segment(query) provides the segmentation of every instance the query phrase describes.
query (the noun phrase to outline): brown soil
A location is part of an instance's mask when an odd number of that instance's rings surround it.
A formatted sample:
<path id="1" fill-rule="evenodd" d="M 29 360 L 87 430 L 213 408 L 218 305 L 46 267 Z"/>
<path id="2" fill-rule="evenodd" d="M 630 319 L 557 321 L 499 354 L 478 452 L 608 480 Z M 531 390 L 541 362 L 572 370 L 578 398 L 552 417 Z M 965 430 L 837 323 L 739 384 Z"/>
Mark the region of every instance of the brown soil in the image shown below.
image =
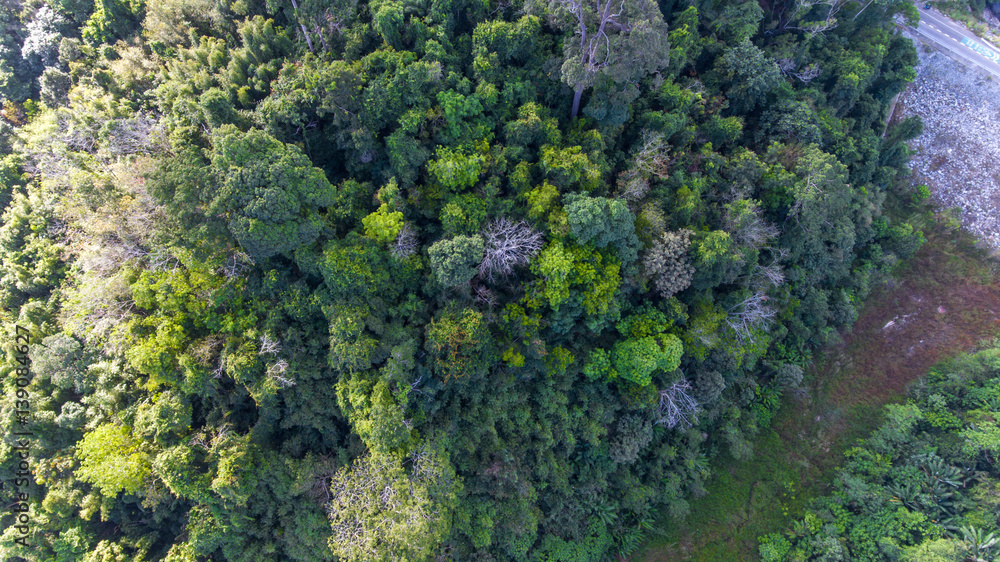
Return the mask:
<path id="1" fill-rule="evenodd" d="M 794 415 L 781 419 L 775 429 L 788 445 L 789 453 L 804 464 L 814 466 L 822 472 L 841 463 L 843 450 L 875 426 L 883 405 L 904 400 L 909 385 L 926 374 L 932 364 L 974 348 L 978 342 L 1000 335 L 1000 280 L 990 271 L 984 254 L 977 260 L 955 256 L 952 240 L 945 240 L 946 233 L 929 234 L 929 240 L 893 285 L 882 288 L 872 295 L 850 333 L 845 335 L 841 343 L 823 348 L 806 379 L 811 381 L 810 397 L 795 404 Z M 807 419 L 813 428 L 802 427 Z"/>

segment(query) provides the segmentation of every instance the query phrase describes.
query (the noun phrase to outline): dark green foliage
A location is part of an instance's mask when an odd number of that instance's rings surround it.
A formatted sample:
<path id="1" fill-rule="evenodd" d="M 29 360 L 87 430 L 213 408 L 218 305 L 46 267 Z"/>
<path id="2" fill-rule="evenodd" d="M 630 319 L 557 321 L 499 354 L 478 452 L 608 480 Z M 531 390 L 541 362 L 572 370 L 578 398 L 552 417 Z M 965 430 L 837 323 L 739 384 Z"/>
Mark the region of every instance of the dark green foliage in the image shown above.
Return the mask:
<path id="1" fill-rule="evenodd" d="M 913 44 L 890 31 L 895 4 L 874 4 L 817 34 L 826 4 L 807 10 L 745 2 L 688 5 L 629 0 L 620 6 L 545 2 L 511 5 L 473 0 L 268 1 L 59 1 L 0 5 L 0 323 L 3 329 L 4 430 L 18 430 L 13 329 L 31 330 L 33 432 L 32 549 L 0 540 L 2 559 L 185 560 L 600 560 L 633 552 L 661 511 L 682 517 L 710 474 L 708 459 L 720 451 L 749 456 L 751 438 L 776 414 L 780 393 L 797 389 L 812 349 L 852 322 L 870 289 L 924 240 L 909 224 L 883 217 L 884 199 L 910 155 L 904 144 L 920 127 L 909 120 L 881 135 L 887 102 L 913 77 Z M 970 537 L 988 543 L 985 511 L 975 516 L 951 468 L 995 470 L 997 453 L 992 385 L 957 391 L 954 381 L 894 414 L 892 427 L 871 440 L 871 456 L 845 485 L 853 500 L 841 508 L 875 514 L 868 523 L 841 528 L 837 507 L 808 522 L 809 537 L 773 539 L 768 548 L 864 559 L 896 555 L 949 517 L 966 517 Z M 953 435 L 933 452 L 905 448 L 920 432 Z M 0 480 L 13 482 L 16 450 L 0 447 Z M 992 370 L 985 359 L 965 369 L 981 383 Z M 863 480 L 869 473 L 896 487 L 892 497 Z M 16 505 L 15 486 L 0 489 L 5 505 Z"/>
<path id="2" fill-rule="evenodd" d="M 210 200 L 209 213 L 227 215 L 229 229 L 251 257 L 260 260 L 278 254 L 290 254 L 293 250 L 316 241 L 325 222 L 320 211 L 334 203 L 335 190 L 320 170 L 311 166 L 311 161 L 295 147 L 284 144 L 263 132 L 253 129 L 244 133 L 229 125 L 220 129 L 213 143 L 212 165 L 222 178 L 219 192 Z"/>
<path id="3" fill-rule="evenodd" d="M 442 240 L 430 246 L 428 253 L 432 270 L 435 274 L 437 280 L 442 286 L 450 288 L 468 283 L 476 273 L 476 268 L 482 260 L 485 246 L 482 237 L 460 235 L 446 240 Z"/>

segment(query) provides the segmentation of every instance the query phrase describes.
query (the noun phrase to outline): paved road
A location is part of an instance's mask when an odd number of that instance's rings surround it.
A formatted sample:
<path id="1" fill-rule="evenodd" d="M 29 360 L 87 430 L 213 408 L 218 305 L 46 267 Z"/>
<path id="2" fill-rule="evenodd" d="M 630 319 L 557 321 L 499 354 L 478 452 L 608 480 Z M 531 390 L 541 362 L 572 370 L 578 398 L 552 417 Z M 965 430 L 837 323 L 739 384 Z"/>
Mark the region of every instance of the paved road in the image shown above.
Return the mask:
<path id="1" fill-rule="evenodd" d="M 955 22 L 933 9 L 924 9 L 922 1 L 918 1 L 916 5 L 921 17 L 916 33 L 923 38 L 938 47 L 944 52 L 967 66 L 975 67 L 996 79 L 1000 80 L 1000 49 L 987 43 L 973 34 L 963 26 Z"/>

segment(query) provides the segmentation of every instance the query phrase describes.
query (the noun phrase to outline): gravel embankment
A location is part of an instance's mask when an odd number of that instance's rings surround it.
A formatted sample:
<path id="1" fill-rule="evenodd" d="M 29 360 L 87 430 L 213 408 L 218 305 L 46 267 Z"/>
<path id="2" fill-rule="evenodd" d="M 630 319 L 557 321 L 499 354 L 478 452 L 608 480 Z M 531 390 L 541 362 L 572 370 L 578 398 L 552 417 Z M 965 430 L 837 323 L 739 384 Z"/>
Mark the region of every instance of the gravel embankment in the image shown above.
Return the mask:
<path id="1" fill-rule="evenodd" d="M 968 69 L 937 51 L 929 52 L 919 41 L 915 41 L 920 60 L 916 79 L 901 97 L 897 109 L 897 118 L 919 115 L 924 122 L 924 133 L 909 144 L 916 152 L 910 163 L 916 182 L 929 185 L 934 202 L 943 208 L 955 207 L 961 210 L 962 223 L 972 233 L 995 248 L 1000 248 L 1000 84 L 989 80 L 982 74 Z"/>

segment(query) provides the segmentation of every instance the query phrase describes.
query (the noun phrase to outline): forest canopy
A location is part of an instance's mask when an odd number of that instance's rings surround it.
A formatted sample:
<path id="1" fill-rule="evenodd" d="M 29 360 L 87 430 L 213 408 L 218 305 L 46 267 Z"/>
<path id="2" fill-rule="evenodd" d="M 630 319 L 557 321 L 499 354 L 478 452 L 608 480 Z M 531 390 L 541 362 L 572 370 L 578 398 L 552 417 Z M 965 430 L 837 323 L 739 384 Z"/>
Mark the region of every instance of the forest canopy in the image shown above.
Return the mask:
<path id="1" fill-rule="evenodd" d="M 0 464 L 4 505 L 24 505 L 32 523 L 18 526 L 18 511 L 0 513 L 0 556 L 8 560 L 600 560 L 633 551 L 660 512 L 683 516 L 710 476 L 709 459 L 723 452 L 745 459 L 785 393 L 797 389 L 814 350 L 850 327 L 868 293 L 924 242 L 921 233 L 885 214 L 887 197 L 907 170 L 906 140 L 920 133 L 919 120 L 885 129 L 889 103 L 914 77 L 915 47 L 895 31 L 893 16 L 917 18 L 909 2 L 717 1 L 351 0 L 0 0 L 0 324 L 3 335 Z M 30 432 L 30 479 L 17 475 L 21 451 L 14 432 Z"/>

